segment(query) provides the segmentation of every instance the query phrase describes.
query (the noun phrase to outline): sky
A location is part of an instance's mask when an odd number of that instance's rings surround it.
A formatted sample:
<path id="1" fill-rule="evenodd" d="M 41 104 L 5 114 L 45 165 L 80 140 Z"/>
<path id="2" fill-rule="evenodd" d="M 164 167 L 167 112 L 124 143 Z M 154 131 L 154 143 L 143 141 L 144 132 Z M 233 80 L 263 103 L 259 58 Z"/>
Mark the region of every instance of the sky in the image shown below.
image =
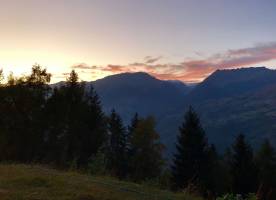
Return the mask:
<path id="1" fill-rule="evenodd" d="M 186 82 L 197 82 L 201 81 L 217 69 L 226 69 L 255 66 L 266 66 L 273 69 L 276 64 L 276 1 L 270 0 L 134 0 L 0 0 L 0 66 L 6 75 L 12 72 L 16 75 L 26 74 L 30 72 L 31 66 L 37 63 L 46 68 L 52 73 L 52 82 L 63 81 L 70 71 L 74 69 L 79 73 L 81 80 L 94 80 L 116 73 L 144 71 L 160 79 L 169 80 L 180 80 Z"/>

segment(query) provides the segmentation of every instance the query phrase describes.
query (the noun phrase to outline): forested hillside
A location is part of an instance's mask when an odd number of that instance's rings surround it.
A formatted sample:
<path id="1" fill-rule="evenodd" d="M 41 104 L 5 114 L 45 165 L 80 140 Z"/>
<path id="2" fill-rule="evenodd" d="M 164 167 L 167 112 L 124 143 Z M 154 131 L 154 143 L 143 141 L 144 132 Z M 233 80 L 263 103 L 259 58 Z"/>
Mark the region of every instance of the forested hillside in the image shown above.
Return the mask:
<path id="1" fill-rule="evenodd" d="M 138 110 L 141 116 L 153 115 L 156 119 L 157 125 L 157 130 L 160 132 L 161 140 L 167 147 L 167 151 L 170 156 L 174 150 L 174 144 L 176 140 L 176 134 L 178 130 L 178 124 L 180 124 L 183 117 L 183 112 L 191 105 L 194 107 L 201 117 L 208 136 L 211 142 L 217 145 L 221 152 L 234 141 L 234 139 L 240 132 L 246 135 L 254 147 L 258 147 L 263 139 L 268 138 L 276 146 L 276 136 L 275 138 L 276 127 L 273 122 L 276 118 L 275 112 L 276 108 L 276 71 L 261 67 L 258 68 L 253 68 L 226 70 L 219 70 L 213 73 L 201 83 L 193 87 L 175 82 L 171 82 L 158 80 L 144 73 L 122 74 L 111 76 L 91 83 L 96 88 L 103 102 L 103 107 L 106 112 L 110 112 L 112 108 L 116 109 L 125 121 L 129 122 L 133 114 Z"/>
<path id="2" fill-rule="evenodd" d="M 243 199 L 255 196 L 267 196 L 272 200 L 275 194 L 276 176 L 276 154 L 270 137 L 259 137 L 260 147 L 252 148 L 252 139 L 239 131 L 239 126 L 228 127 L 236 130 L 232 142 L 226 135 L 222 138 L 228 139 L 229 145 L 222 155 L 217 149 L 217 145 L 210 139 L 207 127 L 211 125 L 201 119 L 196 110 L 200 108 L 196 103 L 194 108 L 183 104 L 183 109 L 172 109 L 176 116 L 182 116 L 178 124 L 175 124 L 174 129 L 179 128 L 173 134 L 167 136 L 176 138 L 175 143 L 168 145 L 161 140 L 154 115 L 139 114 L 139 105 L 128 123 L 121 116 L 114 108 L 109 112 L 102 110 L 101 98 L 95 90 L 92 84 L 79 81 L 78 75 L 73 69 L 66 81 L 53 87 L 50 86 L 51 74 L 38 65 L 34 65 L 30 75 L 15 77 L 11 74 L 7 78 L 7 82 L 2 82 L 0 86 L 0 139 L 0 161 L 30 164 L 35 163 L 65 170 L 72 169 L 99 176 L 111 176 L 118 179 L 138 183 L 151 182 L 160 188 L 177 192 L 183 191 L 189 194 L 207 199 L 213 199 L 228 193 L 239 194 Z M 163 82 L 144 74 L 133 74 L 134 78 L 143 85 L 150 82 L 156 92 L 151 98 L 158 94 L 157 99 L 161 99 L 164 89 L 169 88 L 167 95 L 178 94 L 186 96 L 184 103 L 189 100 L 189 96 L 197 87 L 189 93 L 185 93 L 187 87 L 174 82 Z M 230 110 L 211 104 L 210 108 L 218 109 L 223 108 L 228 116 L 223 116 L 218 119 L 209 117 L 213 124 L 218 123 L 223 119 L 227 120 L 231 112 L 237 111 L 232 102 L 226 102 Z M 162 103 L 181 107 L 182 102 L 171 98 L 162 99 Z M 257 89 L 253 94 L 250 90 L 250 99 L 254 93 L 256 101 L 266 94 L 266 90 Z M 169 130 L 174 123 L 170 124 L 157 118 L 160 131 L 163 126 Z M 164 152 L 167 147 L 175 149 L 169 158 L 165 159 Z M 135 88 L 131 85 L 124 90 L 137 91 L 142 87 Z M 141 94 L 135 97 L 150 95 L 150 90 L 144 90 L 146 94 Z M 263 128 L 262 121 L 257 119 L 256 123 Z M 155 108 L 161 109 L 162 105 L 157 103 Z M 272 122 L 267 121 L 267 126 L 273 126 Z M 127 83 L 123 82 L 117 85 L 121 87 Z M 239 99 L 241 95 L 236 95 L 235 100 Z M 207 106 L 210 99 L 202 105 Z M 170 112 L 165 107 L 162 111 Z M 148 80 L 142 83 L 141 78 Z M 183 95 L 182 87 L 186 87 Z M 267 97 L 274 98 L 275 94 Z M 226 134 L 228 129 L 221 133 Z M 135 101 L 130 104 L 140 103 Z M 128 73 L 121 76 L 129 76 Z M 267 88 L 267 83 L 266 85 L 262 89 Z M 129 97 L 125 95 L 125 100 Z M 269 105 L 270 109 L 274 107 Z M 205 112 L 210 115 L 209 111 Z"/>

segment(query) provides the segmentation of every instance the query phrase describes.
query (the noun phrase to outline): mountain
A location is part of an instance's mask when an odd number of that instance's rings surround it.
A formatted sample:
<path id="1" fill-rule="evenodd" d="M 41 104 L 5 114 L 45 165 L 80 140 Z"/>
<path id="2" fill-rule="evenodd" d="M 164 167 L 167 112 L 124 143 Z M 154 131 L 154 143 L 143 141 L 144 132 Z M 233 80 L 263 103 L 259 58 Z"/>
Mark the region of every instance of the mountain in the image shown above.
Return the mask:
<path id="1" fill-rule="evenodd" d="M 159 80 L 145 73 L 125 73 L 111 76 L 92 82 L 86 84 L 93 85 L 101 98 L 104 110 L 108 115 L 113 108 L 117 110 L 123 118 L 127 125 L 136 111 L 142 116 L 152 115 L 155 116 L 157 124 L 157 130 L 160 134 L 161 140 L 167 147 L 167 156 L 170 157 L 175 147 L 176 137 L 178 133 L 178 128 L 183 120 L 183 116 L 189 105 L 192 105 L 199 114 L 201 118 L 202 124 L 205 129 L 210 142 L 215 144 L 221 152 L 232 143 L 236 135 L 240 133 L 244 133 L 255 148 L 262 142 L 264 138 L 268 138 L 276 147 L 276 71 L 263 67 L 247 68 L 225 70 L 219 70 L 215 72 L 199 84 L 190 86 L 178 81 L 167 81 Z"/>
<path id="2" fill-rule="evenodd" d="M 261 67 L 258 68 L 247 68 L 228 70 L 220 70 L 215 72 L 193 90 L 189 95 L 185 101 L 185 105 L 193 105 L 200 114 L 205 128 L 210 141 L 216 144 L 221 151 L 231 144 L 235 136 L 240 133 L 244 133 L 254 146 L 258 146 L 266 138 L 270 139 L 271 142 L 276 145 L 276 126 L 275 122 L 276 118 L 276 71 Z"/>
<path id="3" fill-rule="evenodd" d="M 178 81 L 165 81 L 159 80 L 153 77 L 146 73 L 139 72 L 137 73 L 126 73 L 115 75 L 109 76 L 99 80 L 89 83 L 92 84 L 98 93 L 101 98 L 104 110 L 108 113 L 114 108 L 120 113 L 125 121 L 129 122 L 130 118 L 138 111 L 141 116 L 154 115 L 157 117 L 164 115 L 174 109 L 175 105 L 179 105 L 183 102 L 189 91 L 189 87 L 183 83 Z"/>
<path id="4" fill-rule="evenodd" d="M 245 68 L 225 70 L 218 70 L 216 71 L 208 77 L 193 90 L 189 96 L 189 99 L 194 102 L 195 101 L 203 101 L 216 98 L 234 97 L 240 95 L 256 91 L 272 84 L 276 84 L 276 71 L 268 69 L 264 67 L 253 67 L 251 68 Z"/>

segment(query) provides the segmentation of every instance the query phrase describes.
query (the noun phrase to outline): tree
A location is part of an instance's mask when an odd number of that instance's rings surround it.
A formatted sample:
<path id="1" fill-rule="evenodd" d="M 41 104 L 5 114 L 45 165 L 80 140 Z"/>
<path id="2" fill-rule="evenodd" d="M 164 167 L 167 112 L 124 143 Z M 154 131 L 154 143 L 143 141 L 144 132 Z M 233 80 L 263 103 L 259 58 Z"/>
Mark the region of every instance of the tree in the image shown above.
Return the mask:
<path id="1" fill-rule="evenodd" d="M 131 147 L 135 150 L 129 162 L 130 174 L 130 178 L 136 181 L 140 181 L 159 176 L 161 172 L 164 162 L 162 157 L 162 153 L 164 149 L 164 145 L 160 143 L 159 139 L 159 135 L 155 129 L 155 121 L 153 117 L 148 117 L 144 119 L 139 119 L 137 124 L 133 132 L 130 142 Z"/>
<path id="2" fill-rule="evenodd" d="M 131 143 L 132 139 L 133 135 L 134 135 L 134 131 L 137 127 L 139 120 L 138 112 L 137 114 L 136 112 L 131 120 L 131 122 L 129 126 L 128 125 L 127 134 L 127 142 L 126 146 L 127 158 L 127 162 L 128 168 L 127 166 L 128 172 L 128 173 L 132 173 L 131 170 L 132 168 L 128 165 L 130 165 L 130 161 L 133 155 L 134 157 L 136 150 L 134 146 L 133 147 Z"/>
<path id="3" fill-rule="evenodd" d="M 39 65 L 34 65 L 32 68 L 32 72 L 29 76 L 25 76 L 18 78 L 12 76 L 9 76 L 7 84 L 2 89 L 3 98 L 1 98 L 0 105 L 1 115 L 0 117 L 2 126 L 1 139 L 2 137 L 1 152 L 0 158 L 8 160 L 28 162 L 41 159 L 43 143 L 43 137 L 42 130 L 45 129 L 43 119 L 42 121 L 46 101 L 46 97 L 49 91 L 48 83 L 50 82 L 51 75 Z"/>
<path id="4" fill-rule="evenodd" d="M 1 68 L 0 73 L 0 85 L 1 85 L 3 80 L 4 80 L 3 70 Z"/>
<path id="5" fill-rule="evenodd" d="M 139 121 L 139 117 L 138 113 L 135 113 L 132 119 L 131 118 L 131 122 L 129 126 L 128 127 L 128 134 L 130 138 L 136 128 Z"/>
<path id="6" fill-rule="evenodd" d="M 253 159 L 253 153 L 251 147 L 245 140 L 245 136 L 243 134 L 239 134 L 241 135 L 238 135 L 232 147 L 231 156 L 229 161 L 231 180 L 232 178 L 232 191 L 237 194 L 245 195 L 249 193 L 253 193 L 256 192 L 257 186 L 257 178 L 258 176 L 256 166 Z"/>
<path id="7" fill-rule="evenodd" d="M 259 175 L 261 183 L 272 184 L 276 181 L 276 157 L 275 151 L 274 149 L 268 140 L 265 140 L 261 147 L 256 156 L 256 161 L 258 168 L 260 171 Z"/>
<path id="8" fill-rule="evenodd" d="M 228 174 L 227 167 L 224 162 L 220 157 L 218 153 L 217 152 L 215 145 L 212 144 L 210 147 L 208 152 L 209 156 L 208 160 L 209 174 L 207 181 L 208 190 L 210 195 L 215 196 L 221 195 L 226 193 L 230 190 L 228 190 L 229 186 L 229 178 Z"/>
<path id="9" fill-rule="evenodd" d="M 108 156 L 108 167 L 112 174 L 121 178 L 125 177 L 127 168 L 126 151 L 126 130 L 124 126 L 121 117 L 114 111 L 116 110 L 112 110 L 109 120 L 108 126 L 109 134 L 109 139 Z"/>
<path id="10" fill-rule="evenodd" d="M 200 120 L 198 116 L 191 106 L 187 112 L 186 112 L 183 123 L 179 129 L 179 133 L 176 148 L 176 153 L 174 156 L 173 164 L 172 168 L 173 184 L 174 189 L 181 189 L 185 188 L 190 185 L 192 185 L 197 188 L 198 188 L 199 192 L 203 192 L 208 186 L 208 178 L 209 168 L 208 163 L 209 155 L 209 148 L 206 137 L 205 138 L 205 133 L 201 125 Z"/>
<path id="11" fill-rule="evenodd" d="M 274 199 L 275 197 L 274 198 L 270 198 L 268 197 L 275 187 L 276 189 L 276 156 L 274 148 L 273 148 L 268 140 L 265 140 L 260 149 L 257 153 L 256 158 L 256 162 L 258 167 L 259 173 L 259 183 L 258 195 L 259 199 Z M 275 192 L 274 190 L 274 194 L 275 196 Z"/>
<path id="12" fill-rule="evenodd" d="M 106 122 L 105 117 L 102 111 L 100 101 L 97 94 L 94 90 L 92 85 L 88 91 L 85 85 L 86 84 L 78 82 L 78 76 L 76 72 L 72 71 L 66 83 L 58 88 L 54 89 L 52 94 L 48 101 L 46 109 L 48 128 L 45 134 L 47 150 L 46 160 L 51 161 L 60 166 L 68 166 L 73 163 L 78 167 L 85 167 L 88 165 L 90 157 L 97 153 L 99 148 L 104 144 L 106 137 Z"/>

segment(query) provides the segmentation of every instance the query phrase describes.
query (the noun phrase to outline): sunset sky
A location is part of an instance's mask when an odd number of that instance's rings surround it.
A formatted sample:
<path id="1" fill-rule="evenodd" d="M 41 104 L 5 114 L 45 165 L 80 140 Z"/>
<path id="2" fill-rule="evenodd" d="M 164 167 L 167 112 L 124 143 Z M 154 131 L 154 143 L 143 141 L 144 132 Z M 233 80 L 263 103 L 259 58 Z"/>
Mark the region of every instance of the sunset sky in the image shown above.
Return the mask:
<path id="1" fill-rule="evenodd" d="M 67 73 L 74 69 L 78 71 L 82 80 L 94 80 L 112 74 L 126 72 L 145 71 L 161 79 L 176 79 L 186 82 L 198 82 L 217 69 L 256 66 L 266 66 L 272 68 L 276 65 L 276 0 L 270 0 L 118 0 L 0 0 L 0 66 L 7 75 L 11 70 L 17 75 L 28 73 L 32 65 L 37 63 L 47 68 L 53 75 L 53 82 L 63 80 Z"/>

